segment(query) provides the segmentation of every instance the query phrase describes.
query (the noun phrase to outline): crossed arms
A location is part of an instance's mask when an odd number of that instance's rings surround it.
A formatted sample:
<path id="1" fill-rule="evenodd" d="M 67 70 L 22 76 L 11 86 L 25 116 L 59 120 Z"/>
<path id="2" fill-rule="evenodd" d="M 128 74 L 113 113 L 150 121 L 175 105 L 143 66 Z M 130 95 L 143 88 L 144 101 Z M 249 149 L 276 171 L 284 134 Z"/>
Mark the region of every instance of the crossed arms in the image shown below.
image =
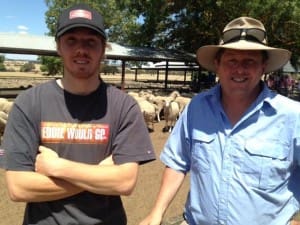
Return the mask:
<path id="1" fill-rule="evenodd" d="M 13 201 L 26 202 L 36 202 L 56 200 L 72 196 L 84 191 L 88 191 L 93 193 L 107 195 L 130 195 L 134 188 L 136 183 L 138 171 L 138 163 L 133 162 L 116 165 L 113 162 L 112 157 L 109 157 L 101 162 L 97 165 L 93 165 L 76 162 L 60 158 L 55 152 L 48 148 L 41 146 L 39 148 L 40 153 L 36 156 L 35 171 L 6 171 L 6 179 L 9 195 Z"/>

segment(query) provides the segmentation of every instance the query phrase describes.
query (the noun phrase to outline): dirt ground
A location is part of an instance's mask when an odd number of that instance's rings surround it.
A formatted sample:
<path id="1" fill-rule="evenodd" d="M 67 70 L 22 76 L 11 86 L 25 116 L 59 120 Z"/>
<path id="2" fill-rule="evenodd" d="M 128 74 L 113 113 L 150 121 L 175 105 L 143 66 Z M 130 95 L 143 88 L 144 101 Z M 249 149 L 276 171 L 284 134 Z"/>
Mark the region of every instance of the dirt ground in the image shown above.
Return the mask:
<path id="1" fill-rule="evenodd" d="M 135 190 L 131 196 L 127 197 L 122 197 L 128 218 L 128 225 L 135 225 L 146 216 L 154 202 L 158 191 L 163 170 L 163 166 L 159 159 L 158 160 L 140 166 L 139 178 Z M 4 171 L 0 169 L 0 225 L 20 225 L 23 216 L 24 204 L 11 202 L 7 197 L 4 180 Z M 170 206 L 165 216 L 165 222 L 169 224 L 182 214 L 188 186 L 188 180 L 186 179 L 178 194 Z M 155 124 L 155 131 L 150 134 L 157 157 L 158 157 L 169 134 L 161 131 L 164 125 L 164 121 L 160 122 Z"/>
<path id="2" fill-rule="evenodd" d="M 154 132 L 150 133 L 151 139 L 157 155 L 157 160 L 140 166 L 139 177 L 136 187 L 132 195 L 128 197 L 122 197 L 125 209 L 126 209 L 128 220 L 128 225 L 137 225 L 147 214 L 150 210 L 155 200 L 155 198 L 159 189 L 161 178 L 164 166 L 162 164 L 159 159 L 159 155 L 169 134 L 168 133 L 161 132 L 165 122 L 163 119 L 160 123 L 155 123 L 155 128 Z M 7 196 L 4 180 L 4 171 L 0 169 L 0 225 L 20 225 L 23 217 L 24 205 L 23 203 L 15 203 L 10 201 Z M 186 179 L 178 194 L 170 206 L 166 213 L 164 221 L 167 224 L 176 224 L 176 222 L 182 213 L 187 192 L 188 186 L 188 179 Z M 6 74 L 0 73 L 0 83 L 0 87 L 20 86 L 20 84 L 27 86 L 29 81 L 32 85 L 32 80 L 27 80 L 24 84 L 24 80 L 19 78 L 11 79 L 7 79 Z M 108 79 L 118 81 L 120 80 L 118 76 L 103 76 L 104 80 Z M 146 75 L 145 79 L 153 78 L 153 74 L 150 77 Z M 133 75 L 129 76 L 131 81 L 134 77 Z M 179 77 L 174 76 L 174 80 Z M 10 72 L 9 77 L 13 76 Z M 30 74 L 30 78 L 34 75 Z M 143 79 L 143 76 L 138 77 Z M 15 75 L 18 76 L 19 72 Z"/>

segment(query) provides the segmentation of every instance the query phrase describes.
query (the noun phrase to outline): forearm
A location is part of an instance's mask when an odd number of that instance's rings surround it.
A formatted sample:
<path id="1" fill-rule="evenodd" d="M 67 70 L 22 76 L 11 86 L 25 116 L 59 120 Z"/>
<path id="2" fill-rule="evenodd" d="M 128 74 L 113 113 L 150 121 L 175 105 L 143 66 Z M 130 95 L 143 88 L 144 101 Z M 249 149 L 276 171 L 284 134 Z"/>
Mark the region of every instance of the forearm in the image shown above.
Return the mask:
<path id="1" fill-rule="evenodd" d="M 178 191 L 184 180 L 185 176 L 185 174 L 181 172 L 176 171 L 170 168 L 166 167 L 162 178 L 160 190 L 158 195 L 154 206 L 151 212 L 152 214 L 156 214 L 162 217 Z"/>
<path id="2" fill-rule="evenodd" d="M 138 164 L 134 162 L 135 163 L 127 163 L 119 165 L 93 165 L 80 163 L 60 158 L 56 162 L 55 167 L 50 172 L 49 176 L 54 177 L 65 180 L 83 189 L 97 194 L 112 195 L 129 195 L 133 190 L 135 186 L 137 178 L 138 168 Z"/>
<path id="3" fill-rule="evenodd" d="M 160 225 L 163 217 L 168 207 L 175 196 L 184 180 L 185 174 L 174 170 L 170 168 L 166 167 L 162 178 L 160 190 L 153 208 L 146 218 L 142 220 L 139 224 L 140 225 Z"/>
<path id="4" fill-rule="evenodd" d="M 83 191 L 81 188 L 60 179 L 51 178 L 39 173 L 28 171 L 6 171 L 6 180 L 8 191 L 10 197 L 13 201 L 24 202 L 34 202 L 51 201 L 60 199 L 75 195 Z"/>

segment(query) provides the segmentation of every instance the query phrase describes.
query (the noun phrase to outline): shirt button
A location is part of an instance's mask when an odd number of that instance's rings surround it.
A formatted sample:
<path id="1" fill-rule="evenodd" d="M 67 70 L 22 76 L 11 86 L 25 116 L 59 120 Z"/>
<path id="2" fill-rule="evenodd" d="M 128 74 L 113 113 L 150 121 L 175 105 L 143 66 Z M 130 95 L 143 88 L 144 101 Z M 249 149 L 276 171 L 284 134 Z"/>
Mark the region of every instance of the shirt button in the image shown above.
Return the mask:
<path id="1" fill-rule="evenodd" d="M 221 220 L 219 222 L 220 225 L 225 225 L 225 221 Z"/>

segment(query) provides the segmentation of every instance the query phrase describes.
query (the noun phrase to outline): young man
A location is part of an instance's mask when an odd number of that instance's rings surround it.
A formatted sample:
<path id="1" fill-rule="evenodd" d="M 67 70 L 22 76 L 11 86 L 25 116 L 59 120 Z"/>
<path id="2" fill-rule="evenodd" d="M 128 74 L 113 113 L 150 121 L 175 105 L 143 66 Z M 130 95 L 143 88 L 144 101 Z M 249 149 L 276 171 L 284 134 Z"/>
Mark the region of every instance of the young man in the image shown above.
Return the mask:
<path id="1" fill-rule="evenodd" d="M 2 147 L 5 151 L 5 159 L 6 179 L 10 198 L 14 201 L 27 202 L 23 225 L 64 225 L 68 224 L 87 225 L 97 224 L 126 225 L 126 217 L 120 195 L 130 195 L 135 186 L 138 173 L 138 165 L 156 159 L 147 129 L 138 105 L 133 99 L 123 92 L 107 84 L 99 77 L 100 63 L 104 58 L 106 42 L 106 37 L 102 17 L 98 12 L 83 4 L 78 4 L 63 11 L 59 18 L 56 36 L 57 50 L 63 61 L 64 67 L 63 78 L 45 83 L 25 91 L 16 98 L 7 123 Z"/>
<path id="2" fill-rule="evenodd" d="M 197 60 L 204 68 L 217 74 L 219 78 L 219 84 L 208 91 L 199 94 L 194 98 L 181 116 L 170 136 L 161 155 L 161 160 L 166 166 L 163 176 L 160 191 L 153 209 L 139 225 L 159 225 L 168 206 L 176 194 L 187 173 L 190 172 L 190 190 L 186 201 L 183 224 L 198 225 L 240 225 L 244 224 L 259 225 L 285 225 L 298 223 L 292 219 L 300 207 L 299 189 L 300 187 L 299 170 L 296 174 L 296 168 L 300 166 L 300 107 L 299 103 L 273 92 L 262 82 L 261 77 L 264 73 L 269 73 L 282 67 L 290 58 L 290 52 L 283 49 L 268 47 L 266 41 L 266 32 L 262 23 L 255 19 L 247 17 L 240 17 L 232 21 L 224 28 L 222 39 L 219 45 L 210 45 L 199 48 L 197 52 Z"/>

